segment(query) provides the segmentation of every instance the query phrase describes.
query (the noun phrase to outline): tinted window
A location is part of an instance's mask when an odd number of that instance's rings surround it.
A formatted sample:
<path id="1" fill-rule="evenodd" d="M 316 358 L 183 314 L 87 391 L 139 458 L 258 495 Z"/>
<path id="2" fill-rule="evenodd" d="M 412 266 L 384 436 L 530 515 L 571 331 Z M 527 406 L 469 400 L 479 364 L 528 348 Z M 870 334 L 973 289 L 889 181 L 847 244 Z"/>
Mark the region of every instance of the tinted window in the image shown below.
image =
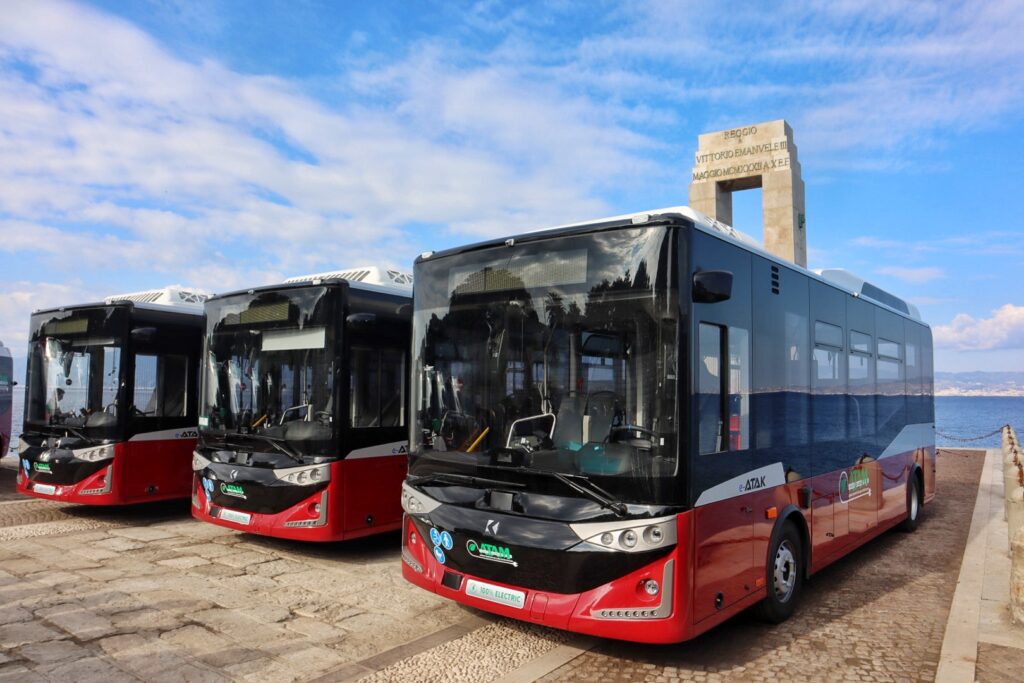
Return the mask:
<path id="1" fill-rule="evenodd" d="M 815 343 L 818 344 L 831 346 L 839 348 L 843 348 L 843 333 L 840 327 L 819 321 L 815 321 Z"/>
<path id="2" fill-rule="evenodd" d="M 698 351 L 699 357 L 698 372 L 699 448 L 701 454 L 712 453 L 724 450 L 722 446 L 722 396 L 721 361 L 721 339 L 722 327 L 701 323 L 699 327 Z"/>

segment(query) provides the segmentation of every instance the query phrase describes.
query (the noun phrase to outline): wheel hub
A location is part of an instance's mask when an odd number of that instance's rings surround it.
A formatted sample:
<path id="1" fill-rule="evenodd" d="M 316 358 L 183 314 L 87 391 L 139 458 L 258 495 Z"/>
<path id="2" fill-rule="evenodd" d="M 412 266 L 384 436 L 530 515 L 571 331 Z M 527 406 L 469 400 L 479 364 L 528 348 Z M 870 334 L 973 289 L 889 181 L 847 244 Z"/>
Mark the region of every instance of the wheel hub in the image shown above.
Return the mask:
<path id="1" fill-rule="evenodd" d="M 788 540 L 783 540 L 778 549 L 775 557 L 773 573 L 773 584 L 777 601 L 784 603 L 791 597 L 796 583 L 797 570 L 794 552 Z"/>

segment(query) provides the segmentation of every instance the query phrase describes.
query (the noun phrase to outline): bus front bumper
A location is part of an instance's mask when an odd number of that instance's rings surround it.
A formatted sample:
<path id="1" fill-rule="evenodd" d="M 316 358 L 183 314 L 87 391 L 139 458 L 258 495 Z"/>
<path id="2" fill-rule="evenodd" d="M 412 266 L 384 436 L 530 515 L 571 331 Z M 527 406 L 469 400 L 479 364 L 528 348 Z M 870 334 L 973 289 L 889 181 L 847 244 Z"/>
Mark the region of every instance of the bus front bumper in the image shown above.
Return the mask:
<path id="1" fill-rule="evenodd" d="M 685 607 L 681 597 L 689 594 L 685 584 L 686 572 L 680 561 L 680 544 L 666 556 L 610 582 L 582 593 L 566 594 L 532 590 L 480 579 L 465 573 L 448 569 L 437 561 L 430 549 L 428 540 L 423 538 L 407 515 L 403 524 L 402 569 L 404 578 L 415 585 L 465 605 L 503 616 L 588 635 L 647 643 L 677 643 L 690 637 L 687 627 L 689 620 L 680 612 Z M 658 583 L 658 593 L 652 596 L 645 588 L 652 580 Z"/>

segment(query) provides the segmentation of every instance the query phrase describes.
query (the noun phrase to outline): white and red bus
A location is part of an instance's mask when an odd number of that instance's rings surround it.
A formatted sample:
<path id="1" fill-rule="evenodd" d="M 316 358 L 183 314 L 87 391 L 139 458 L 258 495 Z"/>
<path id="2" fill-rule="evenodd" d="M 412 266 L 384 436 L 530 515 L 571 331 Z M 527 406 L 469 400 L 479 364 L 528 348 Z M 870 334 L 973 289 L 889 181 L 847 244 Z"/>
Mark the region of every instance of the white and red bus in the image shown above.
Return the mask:
<path id="1" fill-rule="evenodd" d="M 772 622 L 791 615 L 806 578 L 894 525 L 912 530 L 935 489 L 931 332 L 912 305 L 842 271 L 811 272 L 766 253 L 745 236 L 684 206 L 547 230 L 421 256 L 416 263 L 412 354 L 413 384 L 409 475 L 403 487 L 403 574 L 409 581 L 447 598 L 504 616 L 598 636 L 653 643 L 688 640 L 754 604 Z"/>
<path id="2" fill-rule="evenodd" d="M 26 495 L 80 504 L 119 505 L 189 497 L 191 480 L 190 458 L 197 437 L 197 366 L 203 326 L 202 302 L 206 295 L 176 287 L 115 296 L 98 303 L 35 311 L 31 317 L 23 430 L 20 439 L 17 490 Z"/>
<path id="3" fill-rule="evenodd" d="M 194 456 L 193 516 L 203 521 L 256 534 L 309 541 L 337 541 L 398 529 L 401 525 L 400 493 L 407 462 L 406 388 L 411 311 L 411 277 L 398 271 L 369 267 L 293 278 L 282 284 L 215 296 L 206 303 L 207 324 L 198 446 Z"/>
<path id="4" fill-rule="evenodd" d="M 5 456 L 10 445 L 12 430 L 12 416 L 13 388 L 17 384 L 13 379 L 13 373 L 12 358 L 9 350 L 0 340 L 0 457 Z"/>

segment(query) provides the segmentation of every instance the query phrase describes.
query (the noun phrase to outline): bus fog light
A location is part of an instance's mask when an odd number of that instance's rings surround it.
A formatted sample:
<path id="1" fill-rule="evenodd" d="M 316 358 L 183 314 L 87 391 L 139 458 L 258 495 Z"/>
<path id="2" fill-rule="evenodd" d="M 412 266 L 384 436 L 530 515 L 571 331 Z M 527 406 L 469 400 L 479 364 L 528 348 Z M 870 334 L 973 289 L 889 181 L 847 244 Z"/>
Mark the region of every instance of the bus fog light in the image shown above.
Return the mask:
<path id="1" fill-rule="evenodd" d="M 644 539 L 648 544 L 655 545 L 661 544 L 664 539 L 664 532 L 657 526 L 649 526 L 644 531 Z"/>
<path id="2" fill-rule="evenodd" d="M 646 593 L 651 596 L 655 596 L 659 594 L 660 590 L 659 584 L 656 580 L 652 579 L 648 579 L 643 582 L 643 587 Z"/>
<path id="3" fill-rule="evenodd" d="M 632 529 L 628 529 L 621 534 L 620 541 L 625 548 L 632 548 L 636 546 L 638 539 L 636 532 Z"/>
<path id="4" fill-rule="evenodd" d="M 409 537 L 409 544 L 412 545 L 416 545 L 417 543 L 417 534 L 414 532 L 410 532 Z"/>
<path id="5" fill-rule="evenodd" d="M 611 545 L 614 540 L 613 534 L 606 532 L 601 535 L 601 543 L 605 545 Z"/>

